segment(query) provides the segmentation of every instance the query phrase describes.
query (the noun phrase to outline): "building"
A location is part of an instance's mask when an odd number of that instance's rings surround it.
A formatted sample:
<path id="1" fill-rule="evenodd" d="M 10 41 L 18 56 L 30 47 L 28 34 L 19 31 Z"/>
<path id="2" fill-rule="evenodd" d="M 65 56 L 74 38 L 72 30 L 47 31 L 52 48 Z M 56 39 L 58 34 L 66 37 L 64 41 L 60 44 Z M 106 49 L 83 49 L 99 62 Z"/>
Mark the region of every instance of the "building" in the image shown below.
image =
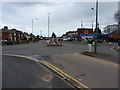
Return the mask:
<path id="1" fill-rule="evenodd" d="M 12 32 L 9 30 L 7 26 L 4 26 L 4 28 L 0 29 L 1 35 L 1 39 L 4 40 L 11 40 L 12 36 Z"/>
<path id="2" fill-rule="evenodd" d="M 0 39 L 3 40 L 11 41 L 20 42 L 22 40 L 28 40 L 33 37 L 36 37 L 32 34 L 29 34 L 25 32 L 23 33 L 22 31 L 15 29 L 8 29 L 7 25 L 6 27 L 5 25 L 4 28 L 0 29 Z"/>
<path id="3" fill-rule="evenodd" d="M 82 34 L 93 34 L 94 33 L 92 28 L 78 28 L 76 34 L 77 32 L 77 40 L 80 41 L 82 40 L 82 36 L 79 35 Z"/>
<path id="4" fill-rule="evenodd" d="M 112 24 L 114 25 L 108 25 L 105 27 L 104 28 L 104 33 L 108 34 L 112 33 L 112 32 L 117 30 L 118 29 L 118 25 L 116 24 Z"/>
<path id="5" fill-rule="evenodd" d="M 63 34 L 63 36 L 61 37 L 65 38 L 69 38 L 80 41 L 82 40 L 82 36 L 81 38 L 80 34 L 93 34 L 93 32 L 94 34 L 93 29 L 89 28 L 77 28 L 77 30 L 75 31 L 69 31 L 65 33 L 67 34 Z"/>
<path id="6" fill-rule="evenodd" d="M 22 32 L 15 29 L 11 29 L 10 31 L 12 32 L 12 41 L 17 41 L 21 40 L 20 35 L 21 37 L 20 33 L 22 33 Z"/>

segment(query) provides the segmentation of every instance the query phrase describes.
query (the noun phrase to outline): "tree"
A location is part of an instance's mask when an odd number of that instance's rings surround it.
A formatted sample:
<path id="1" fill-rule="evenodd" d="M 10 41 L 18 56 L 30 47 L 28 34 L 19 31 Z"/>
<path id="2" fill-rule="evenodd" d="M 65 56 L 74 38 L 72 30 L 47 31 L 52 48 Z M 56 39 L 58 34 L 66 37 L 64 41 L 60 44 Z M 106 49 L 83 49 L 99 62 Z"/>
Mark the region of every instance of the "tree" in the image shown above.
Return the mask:
<path id="1" fill-rule="evenodd" d="M 99 27 L 99 23 L 98 25 L 98 29 L 95 28 L 94 32 L 98 34 L 102 34 L 101 29 Z"/>
<path id="2" fill-rule="evenodd" d="M 115 14 L 115 18 L 114 16 L 115 19 L 118 23 L 118 28 L 120 28 L 120 10 L 118 10 Z"/>
<path id="3" fill-rule="evenodd" d="M 115 14 L 115 18 L 117 22 L 120 22 L 120 10 L 118 10 Z"/>
<path id="4" fill-rule="evenodd" d="M 109 34 L 114 31 L 110 28 L 110 25 L 109 25 L 105 27 L 103 31 L 103 33 L 108 34 Z"/>
<path id="5" fill-rule="evenodd" d="M 56 38 L 56 36 L 54 32 L 52 34 L 53 39 L 54 38 Z"/>
<path id="6" fill-rule="evenodd" d="M 41 36 L 37 35 L 36 39 L 37 37 L 37 40 L 41 39 L 39 37 Z"/>

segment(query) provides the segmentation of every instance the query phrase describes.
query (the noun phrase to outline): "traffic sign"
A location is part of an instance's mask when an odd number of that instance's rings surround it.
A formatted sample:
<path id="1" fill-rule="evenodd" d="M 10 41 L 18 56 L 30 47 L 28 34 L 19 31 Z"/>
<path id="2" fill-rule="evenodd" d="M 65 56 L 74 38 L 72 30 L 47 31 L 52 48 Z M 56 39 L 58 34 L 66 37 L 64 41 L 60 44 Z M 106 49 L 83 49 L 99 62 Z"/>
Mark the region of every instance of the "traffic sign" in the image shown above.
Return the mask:
<path id="1" fill-rule="evenodd" d="M 86 37 L 90 36 L 95 37 L 107 37 L 109 35 L 107 34 L 80 34 L 80 36 Z"/>

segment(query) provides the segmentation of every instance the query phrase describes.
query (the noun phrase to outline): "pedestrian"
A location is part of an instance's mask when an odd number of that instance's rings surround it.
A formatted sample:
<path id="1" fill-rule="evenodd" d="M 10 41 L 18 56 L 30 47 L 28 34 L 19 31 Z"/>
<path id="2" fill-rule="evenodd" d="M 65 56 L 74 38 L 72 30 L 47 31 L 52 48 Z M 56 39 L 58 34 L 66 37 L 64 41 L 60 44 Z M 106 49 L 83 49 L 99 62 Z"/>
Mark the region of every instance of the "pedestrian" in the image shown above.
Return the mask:
<path id="1" fill-rule="evenodd" d="M 118 42 L 118 50 L 120 50 L 120 39 Z"/>

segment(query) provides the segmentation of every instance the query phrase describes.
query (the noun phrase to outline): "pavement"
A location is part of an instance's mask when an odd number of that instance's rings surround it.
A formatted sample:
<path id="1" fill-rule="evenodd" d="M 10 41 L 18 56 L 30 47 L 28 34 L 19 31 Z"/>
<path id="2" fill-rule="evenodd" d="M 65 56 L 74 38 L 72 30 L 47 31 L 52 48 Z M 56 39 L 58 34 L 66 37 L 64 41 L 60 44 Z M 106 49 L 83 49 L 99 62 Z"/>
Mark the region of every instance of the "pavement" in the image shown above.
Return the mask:
<path id="1" fill-rule="evenodd" d="M 117 58 L 115 56 L 111 56 L 111 55 L 105 53 L 101 53 L 97 52 L 98 53 L 90 52 L 84 52 L 81 54 L 86 55 L 92 57 L 101 59 L 107 61 L 118 64 L 120 64 L 120 57 L 118 56 L 118 59 L 114 59 Z M 118 52 L 119 54 L 118 55 L 120 54 L 120 52 Z M 107 56 L 107 57 L 106 58 L 106 56 Z"/>
<path id="2" fill-rule="evenodd" d="M 117 61 L 118 61 L 118 51 L 112 50 L 113 46 L 106 42 L 100 43 L 98 43 L 98 45 L 97 52 L 102 53 L 104 54 L 104 58 L 98 58 L 90 57 L 82 54 L 80 53 L 86 52 L 87 48 L 87 45 L 83 42 L 63 42 L 63 46 L 61 47 L 51 47 L 47 46 L 46 41 L 39 41 L 39 42 L 28 44 L 17 45 L 5 46 L 2 47 L 3 54 L 14 54 L 28 56 L 35 58 L 44 60 L 44 61 L 48 62 L 53 65 L 65 72 L 69 75 L 73 77 L 81 82 L 90 88 L 118 88 L 118 72 L 119 68 L 118 67 L 118 63 L 113 63 Z"/>
<path id="3" fill-rule="evenodd" d="M 54 75 L 40 64 L 37 63 L 37 62 L 27 59 L 18 57 L 8 56 L 3 55 L 2 60 L 2 86 L 3 90 L 5 88 L 71 88 L 71 86 L 69 85 L 61 79 Z"/>

